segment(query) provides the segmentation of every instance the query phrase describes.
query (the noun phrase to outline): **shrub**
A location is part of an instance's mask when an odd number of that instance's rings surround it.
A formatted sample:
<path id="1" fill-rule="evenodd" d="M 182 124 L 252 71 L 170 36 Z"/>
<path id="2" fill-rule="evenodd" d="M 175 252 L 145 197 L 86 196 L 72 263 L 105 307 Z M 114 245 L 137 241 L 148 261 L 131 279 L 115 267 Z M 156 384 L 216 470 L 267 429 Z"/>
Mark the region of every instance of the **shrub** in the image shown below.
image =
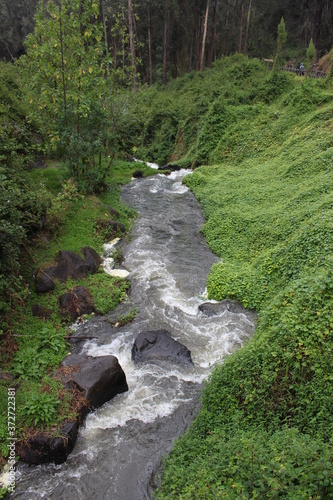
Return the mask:
<path id="1" fill-rule="evenodd" d="M 57 398 L 56 395 L 44 392 L 40 393 L 32 393 L 26 402 L 22 409 L 22 413 L 26 420 L 27 425 L 30 426 L 32 423 L 35 427 L 38 426 L 47 426 L 55 421 L 57 417 L 58 411 L 58 407 L 60 402 Z"/>

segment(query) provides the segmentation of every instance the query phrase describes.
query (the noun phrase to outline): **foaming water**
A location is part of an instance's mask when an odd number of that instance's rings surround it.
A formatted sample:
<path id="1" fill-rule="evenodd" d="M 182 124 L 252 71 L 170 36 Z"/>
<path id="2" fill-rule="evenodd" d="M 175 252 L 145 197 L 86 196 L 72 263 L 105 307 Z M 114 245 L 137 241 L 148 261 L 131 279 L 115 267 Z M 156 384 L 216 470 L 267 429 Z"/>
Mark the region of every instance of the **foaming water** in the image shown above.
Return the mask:
<path id="1" fill-rule="evenodd" d="M 94 319 L 78 327 L 77 334 L 97 337 L 83 344 L 81 352 L 96 357 L 112 354 L 117 357 L 126 374 L 129 391 L 119 395 L 88 416 L 80 432 L 75 448 L 65 464 L 59 466 L 49 465 L 29 468 L 23 465 L 19 467 L 20 478 L 15 498 L 25 499 L 85 499 L 140 500 L 150 498 L 149 481 L 162 456 L 169 451 L 175 437 L 184 432 L 196 409 L 202 381 L 209 375 L 213 366 L 241 345 L 253 330 L 253 317 L 244 310 L 236 313 L 226 310 L 215 316 L 206 316 L 198 308 L 204 301 L 206 280 L 210 267 L 218 259 L 210 251 L 199 229 L 204 221 L 199 205 L 194 197 L 182 183 L 186 170 L 167 175 L 159 175 L 144 179 L 136 179 L 123 189 L 123 200 L 139 212 L 130 243 L 123 248 L 124 266 L 129 272 L 132 285 L 128 303 L 121 305 L 131 311 L 134 307 L 138 312 L 134 322 L 120 328 L 111 327 L 107 317 Z M 134 340 L 141 331 L 166 329 L 192 352 L 193 367 L 184 367 L 169 363 L 133 365 L 131 352 Z"/>

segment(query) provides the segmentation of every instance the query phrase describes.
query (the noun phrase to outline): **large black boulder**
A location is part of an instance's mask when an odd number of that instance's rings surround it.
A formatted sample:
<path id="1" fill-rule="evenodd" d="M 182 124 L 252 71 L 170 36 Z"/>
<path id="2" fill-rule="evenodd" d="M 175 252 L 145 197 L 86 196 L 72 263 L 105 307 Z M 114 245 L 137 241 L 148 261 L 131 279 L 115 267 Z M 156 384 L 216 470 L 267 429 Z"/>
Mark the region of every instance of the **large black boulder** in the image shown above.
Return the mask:
<path id="1" fill-rule="evenodd" d="M 78 389 L 87 400 L 91 408 L 100 406 L 118 394 L 128 390 L 125 374 L 120 366 L 116 357 L 110 356 L 95 358 L 72 354 L 62 361 L 59 369 L 55 372 L 54 377 L 61 379 L 65 387 Z M 60 464 L 66 461 L 67 457 L 73 449 L 77 438 L 79 424 L 78 421 L 64 423 L 55 437 L 45 432 L 40 432 L 31 437 L 16 443 L 16 451 L 22 461 L 26 463 L 35 465 L 52 462 Z M 87 413 L 81 411 L 81 416 Z"/>
<path id="2" fill-rule="evenodd" d="M 46 433 L 41 432 L 23 441 L 17 442 L 16 447 L 17 454 L 18 454 L 23 462 L 36 465 L 40 464 L 53 462 L 56 464 L 60 464 L 66 461 L 67 457 L 73 449 L 77 438 L 78 430 L 78 422 L 67 422 L 62 427 L 58 433 L 58 436 L 54 437 Z"/>
<path id="3" fill-rule="evenodd" d="M 59 374 L 66 388 L 76 387 L 81 391 L 91 407 L 99 407 L 120 393 L 126 392 L 128 388 L 125 374 L 120 365 L 117 358 L 111 355 L 93 358 L 75 354 L 69 354 L 62 362 L 58 371 L 56 372 L 55 377 Z M 61 370 L 61 367 L 71 368 L 66 370 Z"/>
<path id="4" fill-rule="evenodd" d="M 135 178 L 143 178 L 143 174 L 142 170 L 136 170 L 132 173 L 132 177 Z"/>
<path id="5" fill-rule="evenodd" d="M 141 332 L 135 340 L 132 350 L 132 358 L 134 362 L 150 362 L 167 361 L 177 363 L 184 365 L 188 365 L 192 364 L 191 354 L 187 347 L 175 340 L 167 330 L 157 330 L 151 331 Z"/>
<path id="6" fill-rule="evenodd" d="M 100 264 L 102 259 L 95 250 L 89 247 L 83 247 L 81 249 L 83 257 L 79 254 L 71 251 L 60 250 L 56 255 L 54 262 L 48 267 L 39 271 L 36 281 L 36 292 L 43 293 L 54 289 L 56 280 L 60 282 L 66 282 L 68 278 L 79 279 L 90 274 L 96 273 Z"/>

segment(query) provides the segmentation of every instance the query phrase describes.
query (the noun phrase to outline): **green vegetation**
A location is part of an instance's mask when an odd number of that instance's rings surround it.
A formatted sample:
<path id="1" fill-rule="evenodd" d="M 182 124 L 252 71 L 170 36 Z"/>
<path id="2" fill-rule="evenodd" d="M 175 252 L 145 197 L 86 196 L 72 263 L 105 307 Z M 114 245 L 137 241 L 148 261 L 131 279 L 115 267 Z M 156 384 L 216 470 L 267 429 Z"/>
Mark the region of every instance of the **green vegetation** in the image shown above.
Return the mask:
<path id="1" fill-rule="evenodd" d="M 333 433 L 332 290 L 333 229 L 332 224 L 332 76 L 320 82 L 291 74 L 269 73 L 263 62 L 240 55 L 220 59 L 208 72 L 190 73 L 162 88 L 142 88 L 135 96 L 115 88 L 116 74 L 109 75 L 101 44 L 103 27 L 90 23 L 98 4 L 86 2 L 85 23 L 79 26 L 76 1 L 69 21 L 60 8 L 45 19 L 39 10 L 36 33 L 28 40 L 28 55 L 18 68 L 1 65 L 0 90 L 0 176 L 1 180 L 0 217 L 0 311 L 2 315 L 0 360 L 3 367 L 16 376 L 15 381 L 0 379 L 0 451 L 6 455 L 7 421 L 7 388 L 17 383 L 16 402 L 17 438 L 27 437 L 36 428 L 56 432 L 62 420 L 76 418 L 79 408 L 72 395 L 50 377 L 68 351 L 66 318 L 61 318 L 56 304 L 60 295 L 80 283 L 57 284 L 54 290 L 38 299 L 33 289 L 33 271 L 51 262 L 59 249 L 78 251 L 85 245 L 101 252 L 104 239 L 116 236 L 106 227 L 112 213 L 129 230 L 136 213 L 120 203 L 120 187 L 139 168 L 146 176 L 156 171 L 119 159 L 124 152 L 162 164 L 171 161 L 183 166 L 201 167 L 184 180 L 202 204 L 207 221 L 201 231 L 221 261 L 212 267 L 207 284 L 211 299 L 235 298 L 260 314 L 255 337 L 216 368 L 204 390 L 201 412 L 186 435 L 178 441 L 166 462 L 164 478 L 156 498 L 329 498 L 333 497 L 332 437 Z M 79 282 L 88 287 L 100 312 L 106 313 L 125 298 L 128 282 L 99 273 Z M 51 310 L 49 320 L 33 317 L 30 306 L 36 300 Z M 36 158 L 48 161 L 47 169 L 31 169 Z M 52 34 L 52 62 L 48 57 L 46 32 Z M 121 325 L 133 319 L 135 310 L 118 319 Z M 68 46 L 61 48 L 64 37 L 57 38 L 64 27 L 68 36 Z M 280 24 L 280 51 L 287 35 Z"/>
<path id="2" fill-rule="evenodd" d="M 302 78 L 290 74 L 268 73 L 258 61 L 235 56 L 221 61 L 204 75 L 192 74 L 173 82 L 163 90 L 149 89 L 138 96 L 137 115 L 142 121 L 142 134 L 138 140 L 140 153 L 150 159 L 157 153 L 159 161 L 167 161 L 165 154 L 182 165 L 209 164 L 196 170 L 184 180 L 203 206 L 206 222 L 202 230 L 211 248 L 222 260 L 211 268 L 207 284 L 210 298 L 221 300 L 227 297 L 238 300 L 259 314 L 256 333 L 246 345 L 215 369 L 203 392 L 202 409 L 186 435 L 176 442 L 171 456 L 166 459 L 164 477 L 156 498 L 294 498 L 333 498 L 333 415 L 332 411 L 333 391 L 333 276 L 332 272 L 333 238 L 332 118 L 333 112 L 332 85 L 329 79 L 321 81 Z M 159 133 L 164 114 L 168 125 L 168 135 Z"/>
<path id="3" fill-rule="evenodd" d="M 22 280 L 20 276 L 20 252 L 22 245 L 26 244 L 28 236 L 39 228 L 50 202 L 50 197 L 43 185 L 36 185 L 28 178 L 26 170 L 28 164 L 32 163 L 35 157 L 43 153 L 42 140 L 37 123 L 27 119 L 27 107 L 13 67 L 0 63 L 0 70 L 0 210 L 0 313 L 8 309 L 8 305 L 15 296 L 16 292 L 22 285 Z"/>
<path id="4" fill-rule="evenodd" d="M 38 428 L 56 434 L 63 421 L 77 418 L 80 407 L 80 397 L 75 393 L 64 389 L 60 382 L 51 378 L 52 374 L 69 351 L 70 347 L 67 339 L 70 334 L 66 318 L 61 316 L 58 305 L 58 299 L 61 295 L 79 285 L 87 287 L 91 293 L 97 312 L 104 314 L 116 307 L 118 303 L 124 300 L 130 285 L 128 281 L 106 275 L 102 270 L 81 280 L 69 280 L 65 283 L 57 283 L 54 291 L 43 294 L 36 294 L 32 277 L 33 271 L 51 262 L 59 249 L 70 250 L 77 252 L 84 246 L 91 246 L 101 254 L 106 237 L 115 236 L 100 230 L 100 223 L 116 216 L 116 220 L 121 223 L 129 230 L 136 216 L 135 211 L 122 204 L 120 200 L 120 186 L 130 180 L 133 173 L 137 168 L 137 164 L 114 159 L 106 179 L 109 188 L 98 196 L 91 194 L 80 194 L 72 179 L 62 181 L 66 174 L 66 169 L 63 165 L 52 162 L 49 167 L 29 170 L 24 173 L 27 185 L 42 186 L 49 200 L 49 206 L 43 231 L 35 232 L 25 240 L 25 246 L 20 253 L 21 286 L 17 286 L 15 296 L 9 304 L 4 301 L 5 310 L 2 316 L 2 331 L 0 355 L 2 368 L 16 376 L 16 380 L 0 380 L 0 449 L 2 456 L 6 457 L 8 450 L 6 445 L 8 433 L 7 422 L 7 388 L 16 385 L 16 438 L 27 437 Z M 46 319 L 34 317 L 30 308 L 35 302 L 49 310 L 50 317 Z M 143 164 L 139 164 L 144 176 L 157 172 Z M 134 310 L 121 321 L 131 321 L 135 315 Z M 10 308 L 10 314 L 5 311 Z"/>
<path id="5" fill-rule="evenodd" d="M 8 434 L 7 415 L 7 388 L 17 384 L 16 397 L 16 438 L 28 437 L 36 428 L 56 433 L 59 425 L 66 419 L 76 418 L 80 409 L 80 396 L 64 389 L 61 384 L 50 377 L 69 350 L 67 320 L 59 314 L 58 297 L 79 284 L 88 288 L 93 298 L 96 309 L 103 315 L 125 299 L 129 284 L 126 280 L 110 277 L 101 272 L 77 282 L 69 280 L 64 284 L 57 283 L 53 292 L 38 296 L 34 289 L 34 273 L 52 262 L 57 251 L 61 249 L 79 252 L 81 247 L 90 246 L 100 253 L 107 238 L 118 236 L 115 232 L 105 230 L 105 222 L 114 218 L 129 231 L 136 213 L 120 202 L 120 185 L 130 181 L 133 172 L 138 168 L 137 164 L 115 159 L 112 150 L 104 150 L 104 157 L 96 156 L 95 165 L 102 172 L 103 186 L 96 184 L 97 175 L 94 169 L 87 168 L 87 175 L 77 183 L 70 176 L 70 162 L 54 157 L 50 132 L 41 123 L 43 117 L 46 121 L 53 120 L 46 106 L 40 115 L 35 105 L 33 114 L 29 105 L 29 95 L 22 84 L 27 75 L 22 68 L 2 64 L 0 80 L 1 105 L 0 110 L 0 237 L 0 308 L 1 316 L 0 339 L 0 358 L 2 370 L 7 371 L 16 377 L 15 381 L 0 379 L 0 449 L 3 457 L 9 452 L 6 443 Z M 50 310 L 48 319 L 34 318 L 31 308 L 35 302 Z M 157 172 L 140 163 L 143 176 Z M 36 159 L 37 168 L 32 167 Z"/>

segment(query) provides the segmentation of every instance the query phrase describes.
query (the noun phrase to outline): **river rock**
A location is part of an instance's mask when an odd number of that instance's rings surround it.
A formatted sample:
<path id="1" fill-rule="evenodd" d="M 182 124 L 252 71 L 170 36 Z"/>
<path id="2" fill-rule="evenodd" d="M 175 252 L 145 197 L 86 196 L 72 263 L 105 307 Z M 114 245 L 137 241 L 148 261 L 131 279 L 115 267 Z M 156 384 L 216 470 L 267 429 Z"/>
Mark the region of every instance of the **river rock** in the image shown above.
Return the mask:
<path id="1" fill-rule="evenodd" d="M 192 364 L 191 354 L 187 347 L 175 340 L 167 330 L 157 330 L 151 331 L 141 332 L 136 339 L 132 349 L 132 359 L 136 362 L 144 362 L 169 361 L 182 364 L 183 365 L 188 365 Z"/>
<path id="2" fill-rule="evenodd" d="M 62 250 L 57 253 L 53 264 L 38 273 L 36 283 L 36 292 L 43 293 L 54 289 L 56 280 L 62 282 L 66 282 L 68 278 L 77 279 L 84 277 L 90 274 L 96 273 L 101 262 L 101 258 L 95 250 L 89 247 L 81 248 L 84 258 L 75 252 Z"/>
<path id="3" fill-rule="evenodd" d="M 40 304 L 33 304 L 31 308 L 32 314 L 34 317 L 38 317 L 44 319 L 48 319 L 51 317 L 52 311 L 47 307 Z"/>
<path id="4" fill-rule="evenodd" d="M 67 457 L 73 449 L 77 438 L 78 430 L 78 422 L 66 422 L 61 428 L 56 438 L 46 433 L 40 433 L 23 441 L 17 442 L 16 445 L 16 451 L 22 461 L 26 463 L 36 465 L 53 462 L 56 464 L 60 464 L 66 461 Z"/>
<path id="5" fill-rule="evenodd" d="M 89 274 L 93 274 L 97 273 L 102 260 L 100 256 L 93 248 L 87 246 L 81 248 L 81 252 L 83 253 L 84 257 L 84 265 L 86 268 L 85 273 Z"/>
<path id="6" fill-rule="evenodd" d="M 244 314 L 251 322 L 255 323 L 257 319 L 257 315 L 255 311 L 251 311 L 247 309 L 240 303 L 236 301 L 232 301 L 228 299 L 226 299 L 220 302 L 212 303 L 208 302 L 204 303 L 199 306 L 199 310 L 206 316 L 212 316 L 222 314 L 227 311 L 232 313 L 239 314 Z"/>
<path id="7" fill-rule="evenodd" d="M 178 171 L 182 168 L 181 167 L 175 164 L 165 164 L 167 165 L 159 166 L 158 170 L 162 171 L 169 170 L 174 171 Z"/>
<path id="8" fill-rule="evenodd" d="M 54 376 L 60 376 L 66 388 L 76 387 L 83 392 L 83 396 L 87 399 L 90 407 L 99 407 L 120 393 L 126 392 L 128 388 L 125 374 L 120 365 L 117 358 L 111 355 L 94 358 L 76 354 L 71 354 L 62 361 L 59 369 Z"/>
<path id="9" fill-rule="evenodd" d="M 205 315 L 210 317 L 211 316 L 218 315 L 223 313 L 227 311 L 234 313 L 243 313 L 247 311 L 239 302 L 234 302 L 228 299 L 215 303 L 209 303 L 211 302 L 204 303 L 199 306 L 199 310 Z"/>
<path id="10" fill-rule="evenodd" d="M 132 173 L 132 177 L 135 178 L 143 178 L 143 174 L 142 170 L 136 170 Z"/>
<path id="11" fill-rule="evenodd" d="M 87 314 L 96 313 L 97 311 L 94 305 L 93 299 L 88 289 L 82 286 L 78 286 L 71 290 L 72 291 L 67 292 L 59 297 L 58 302 L 61 312 L 64 317 L 69 317 L 71 322 L 73 322 L 80 316 Z"/>

